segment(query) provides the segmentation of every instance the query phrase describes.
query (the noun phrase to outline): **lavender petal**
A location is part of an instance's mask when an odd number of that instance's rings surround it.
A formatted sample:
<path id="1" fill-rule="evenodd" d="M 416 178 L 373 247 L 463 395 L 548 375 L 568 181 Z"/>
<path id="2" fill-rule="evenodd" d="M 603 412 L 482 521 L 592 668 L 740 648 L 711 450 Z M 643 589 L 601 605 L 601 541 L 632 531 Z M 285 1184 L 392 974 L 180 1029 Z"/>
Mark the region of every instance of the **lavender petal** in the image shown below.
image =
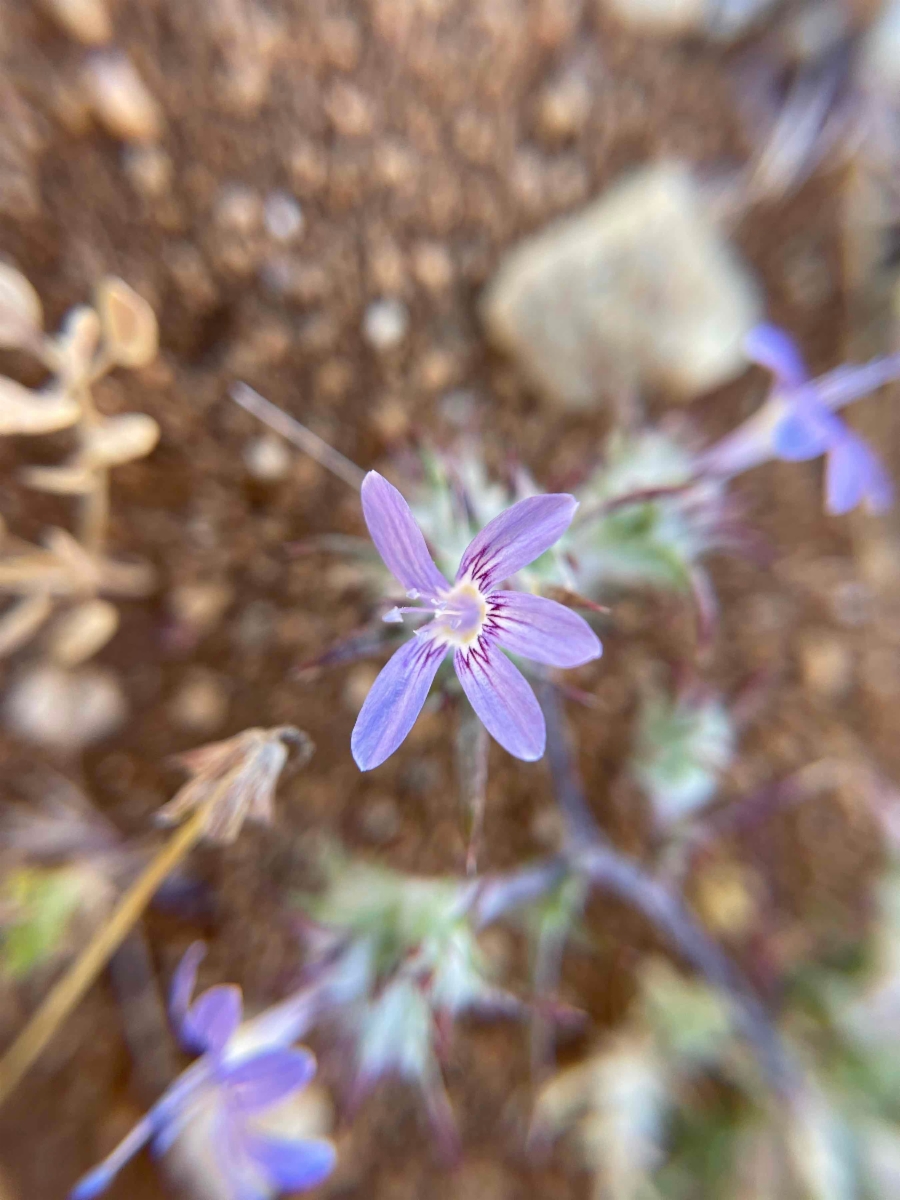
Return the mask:
<path id="1" fill-rule="evenodd" d="M 526 498 L 518 502 L 489 522 L 474 538 L 464 554 L 456 580 L 471 576 L 483 593 L 491 591 L 505 580 L 535 560 L 555 543 L 570 525 L 579 503 L 569 494 L 550 494 Z"/>
<path id="2" fill-rule="evenodd" d="M 871 511 L 881 512 L 889 508 L 893 498 L 893 488 L 889 477 L 876 456 L 862 439 L 848 431 L 846 435 L 829 453 L 826 470 L 826 508 L 829 513 L 839 515 L 849 512 L 865 499 Z"/>
<path id="3" fill-rule="evenodd" d="M 796 403 L 775 429 L 773 436 L 773 449 L 778 457 L 787 462 L 805 461 L 818 457 L 824 453 L 841 437 L 843 430 L 840 420 L 819 406 L 806 403 Z"/>
<path id="4" fill-rule="evenodd" d="M 359 714 L 351 738 L 352 754 L 361 771 L 370 770 L 384 762 L 406 738 L 421 710 L 441 661 L 445 655 L 446 647 L 432 639 L 426 630 L 402 646 L 389 660 L 376 679 Z"/>
<path id="5" fill-rule="evenodd" d="M 172 1025 L 181 1039 L 181 1030 L 188 1011 L 193 993 L 195 989 L 199 965 L 206 953 L 205 944 L 199 940 L 192 943 L 187 949 L 173 975 L 169 993 L 169 1014 Z"/>
<path id="6" fill-rule="evenodd" d="M 507 650 L 540 663 L 562 668 L 576 667 L 600 657 L 602 649 L 599 639 L 585 620 L 576 613 L 555 601 L 528 593 L 503 591 L 491 596 L 491 621 L 497 627 L 496 640 Z"/>
<path id="7" fill-rule="evenodd" d="M 521 673 L 496 645 L 483 636 L 477 645 L 467 652 L 458 649 L 454 657 L 454 665 L 461 685 L 475 712 L 493 738 L 512 755 L 526 761 L 535 761 L 543 755 L 546 735 L 544 717 L 533 691 Z"/>
<path id="8" fill-rule="evenodd" d="M 209 1151 L 214 1179 L 209 1181 L 212 1185 L 211 1194 L 227 1196 L 231 1200 L 272 1200 L 272 1189 L 259 1166 L 249 1152 L 246 1125 L 232 1110 L 222 1109 L 214 1116 L 212 1126 L 209 1132 Z"/>
<path id="9" fill-rule="evenodd" d="M 227 1089 L 229 1099 L 241 1112 L 250 1113 L 270 1107 L 308 1084 L 315 1074 L 316 1066 L 315 1058 L 309 1050 L 281 1048 L 261 1053 L 223 1069 L 218 1077 Z"/>
<path id="10" fill-rule="evenodd" d="M 837 409 L 867 395 L 887 383 L 900 378 L 900 353 L 871 360 L 864 364 L 840 366 L 815 380 L 816 392 L 822 404 L 832 409 Z"/>
<path id="11" fill-rule="evenodd" d="M 291 1192 L 315 1187 L 330 1175 L 336 1163 L 336 1152 L 332 1143 L 324 1139 L 311 1139 L 295 1140 L 254 1135 L 247 1139 L 248 1153 L 263 1171 L 271 1184 L 281 1191 Z"/>
<path id="12" fill-rule="evenodd" d="M 762 322 L 749 331 L 744 340 L 744 350 L 747 358 L 770 371 L 780 386 L 788 388 L 794 388 L 804 383 L 808 378 L 804 362 L 793 340 L 787 333 L 776 326 Z"/>
<path id="13" fill-rule="evenodd" d="M 217 985 L 202 993 L 186 1013 L 181 1025 L 181 1040 L 185 1048 L 196 1053 L 220 1053 L 239 1026 L 242 1014 L 242 991 L 237 985 Z"/>
<path id="14" fill-rule="evenodd" d="M 371 537 L 386 566 L 407 591 L 414 591 L 425 597 L 433 597 L 449 590 L 449 585 L 431 558 L 424 538 L 407 503 L 399 491 L 378 473 L 371 470 L 364 479 L 361 490 L 363 512 Z"/>

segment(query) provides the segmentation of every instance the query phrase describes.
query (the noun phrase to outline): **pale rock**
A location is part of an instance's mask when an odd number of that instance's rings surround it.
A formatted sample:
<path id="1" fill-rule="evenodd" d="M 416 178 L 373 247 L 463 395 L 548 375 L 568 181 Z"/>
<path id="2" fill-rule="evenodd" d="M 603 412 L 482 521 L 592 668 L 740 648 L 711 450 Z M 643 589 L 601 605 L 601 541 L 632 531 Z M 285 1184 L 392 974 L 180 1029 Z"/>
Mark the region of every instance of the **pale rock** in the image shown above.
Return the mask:
<path id="1" fill-rule="evenodd" d="M 761 302 L 754 279 L 706 214 L 698 187 L 687 169 L 676 162 L 644 168 L 616 184 L 588 208 L 555 223 L 514 250 L 500 268 L 483 299 L 483 315 L 493 340 L 508 351 L 543 392 L 566 407 L 584 408 L 623 388 L 658 387 L 685 401 L 738 375 L 747 367 L 742 350 L 743 337 L 762 315 Z"/>

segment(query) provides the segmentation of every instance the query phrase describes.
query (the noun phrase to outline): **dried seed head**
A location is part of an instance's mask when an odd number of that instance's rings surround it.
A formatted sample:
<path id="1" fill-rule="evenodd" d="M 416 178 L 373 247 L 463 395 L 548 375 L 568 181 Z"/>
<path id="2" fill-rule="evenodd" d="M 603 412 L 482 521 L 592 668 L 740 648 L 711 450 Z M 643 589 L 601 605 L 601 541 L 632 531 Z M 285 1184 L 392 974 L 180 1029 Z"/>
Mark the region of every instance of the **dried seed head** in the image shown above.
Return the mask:
<path id="1" fill-rule="evenodd" d="M 3 713 L 5 724 L 15 733 L 31 741 L 48 747 L 71 752 L 106 736 L 121 725 L 127 713 L 127 705 L 117 678 L 110 671 L 97 667 L 86 667 L 70 672 L 51 664 L 43 664 L 31 668 L 18 677 L 7 695 Z"/>
<path id="2" fill-rule="evenodd" d="M 112 135 L 128 142 L 145 143 L 156 141 L 160 136 L 163 125 L 163 117 L 158 104 L 129 58 L 122 53 L 101 51 L 92 55 L 87 64 L 84 76 L 85 85 L 94 113 Z"/>
<path id="3" fill-rule="evenodd" d="M 112 25 L 106 0 L 44 0 L 44 6 L 65 32 L 84 45 L 98 46 L 106 43 L 112 38 Z"/>
<path id="4" fill-rule="evenodd" d="M 43 318 L 41 302 L 34 288 L 22 273 L 5 263 L 0 263 L 0 348 L 24 348 L 34 343 L 41 335 Z"/>
<path id="5" fill-rule="evenodd" d="M 53 659 L 62 667 L 74 667 L 92 657 L 113 637 L 119 625 L 119 611 L 113 604 L 101 599 L 93 599 L 80 604 L 56 621 L 51 631 L 49 641 L 49 651 Z"/>
<path id="6" fill-rule="evenodd" d="M 107 349 L 115 363 L 123 367 L 136 368 L 145 366 L 155 358 L 158 347 L 158 328 L 155 315 L 150 305 L 135 291 L 120 279 L 112 277 L 102 279 L 96 290 L 95 302 L 101 321 Z"/>
<path id="7" fill-rule="evenodd" d="M 79 420 L 80 407 L 73 397 L 62 391 L 53 389 L 43 392 L 33 391 L 8 378 L 0 377 L 0 435 L 5 436 L 19 434 L 34 435 L 52 432 L 71 426 Z"/>
<path id="8" fill-rule="evenodd" d="M 271 729 L 250 728 L 229 739 L 201 747 L 178 756 L 178 760 L 193 777 L 157 815 L 163 824 L 177 824 L 193 811 L 203 808 L 208 814 L 205 833 L 210 840 L 227 843 L 235 840 L 245 820 L 253 820 L 268 824 L 272 821 L 272 802 L 277 781 L 287 759 L 289 742 L 296 746 L 301 763 L 307 761 L 312 752 L 312 743 L 306 735 L 292 727 L 285 726 Z"/>
<path id="9" fill-rule="evenodd" d="M 145 414 L 131 413 L 107 418 L 88 432 L 82 453 L 85 464 L 91 467 L 106 467 L 118 465 L 144 457 L 151 452 L 159 440 L 160 430 L 155 420 Z"/>

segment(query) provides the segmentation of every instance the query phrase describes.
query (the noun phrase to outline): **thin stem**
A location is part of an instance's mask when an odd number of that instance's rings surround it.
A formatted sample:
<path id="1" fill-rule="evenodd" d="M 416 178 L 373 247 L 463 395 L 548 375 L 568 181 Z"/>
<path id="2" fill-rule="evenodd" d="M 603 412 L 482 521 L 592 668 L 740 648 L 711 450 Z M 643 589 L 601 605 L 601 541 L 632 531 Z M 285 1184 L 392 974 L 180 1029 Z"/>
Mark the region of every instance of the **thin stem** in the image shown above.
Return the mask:
<path id="1" fill-rule="evenodd" d="M 730 1000 L 743 1033 L 752 1047 L 773 1089 L 785 1099 L 798 1092 L 801 1080 L 799 1068 L 772 1023 L 764 1006 L 733 962 L 705 932 L 678 896 L 652 877 L 637 863 L 607 845 L 595 844 L 576 856 L 574 865 L 588 876 L 595 885 L 610 891 L 642 913 L 708 982 L 722 991 Z"/>
<path id="2" fill-rule="evenodd" d="M 86 550 L 96 555 L 101 553 L 105 544 L 110 512 L 109 469 L 105 467 L 92 467 L 93 488 L 82 497 L 79 519 L 79 539 Z M 81 409 L 81 417 L 78 431 L 82 449 L 87 448 L 91 431 L 98 425 L 101 419 L 97 411 L 90 388 L 90 382 L 85 379 L 75 390 Z"/>
<path id="3" fill-rule="evenodd" d="M 797 1095 L 802 1086 L 802 1072 L 770 1019 L 768 1012 L 736 965 L 698 923 L 680 897 L 642 867 L 608 843 L 586 802 L 567 734 L 558 695 L 550 682 L 544 681 L 538 686 L 547 726 L 547 755 L 566 830 L 566 846 L 572 868 L 590 879 L 594 885 L 608 890 L 643 914 L 704 978 L 729 998 L 741 1028 L 773 1090 L 784 1099 Z"/>
<path id="4" fill-rule="evenodd" d="M 4 1102 L 53 1037 L 58 1028 L 81 999 L 141 916 L 159 886 L 203 835 L 208 818 L 207 806 L 201 806 L 173 835 L 122 898 L 106 924 L 100 928 L 65 975 L 55 985 L 0 1062 L 0 1105 Z"/>
<path id="5" fill-rule="evenodd" d="M 235 402 L 299 448 L 321 465 L 358 491 L 361 487 L 365 472 L 304 425 L 270 402 L 244 382 L 236 382 L 231 386 L 230 395 Z"/>
<path id="6" fill-rule="evenodd" d="M 545 677 L 536 681 L 535 689 L 544 714 L 547 731 L 546 754 L 557 802 L 562 812 L 567 852 L 571 852 L 601 839 L 602 835 L 584 796 L 557 687 Z"/>
<path id="7" fill-rule="evenodd" d="M 475 874 L 482 841 L 487 788 L 489 743 L 487 731 L 466 701 L 461 707 L 456 743 L 456 756 L 460 798 L 468 822 L 468 841 L 466 857 L 466 873 L 470 876 Z"/>

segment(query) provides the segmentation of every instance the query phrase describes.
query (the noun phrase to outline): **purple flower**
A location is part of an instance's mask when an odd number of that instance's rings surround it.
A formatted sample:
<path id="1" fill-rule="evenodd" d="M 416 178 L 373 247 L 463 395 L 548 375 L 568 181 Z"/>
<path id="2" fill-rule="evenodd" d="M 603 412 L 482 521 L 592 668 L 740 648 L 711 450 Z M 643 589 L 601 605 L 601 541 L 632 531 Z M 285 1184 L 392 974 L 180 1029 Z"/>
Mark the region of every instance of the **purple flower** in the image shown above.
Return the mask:
<path id="1" fill-rule="evenodd" d="M 745 348 L 749 358 L 771 371 L 775 379 L 775 388 L 786 400 L 786 411 L 774 430 L 773 444 L 776 455 L 786 461 L 806 461 L 824 454 L 826 458 L 826 508 L 830 513 L 843 514 L 864 502 L 871 511 L 880 512 L 889 508 L 893 497 L 892 484 L 881 463 L 866 443 L 822 401 L 817 382 L 809 380 L 803 361 L 792 339 L 776 326 L 761 324 L 746 337 Z"/>
<path id="2" fill-rule="evenodd" d="M 744 347 L 748 358 L 769 370 L 775 378 L 772 392 L 761 410 L 701 457 L 699 466 L 708 472 L 733 475 L 774 457 L 791 462 L 826 456 L 826 509 L 833 514 L 844 514 L 863 502 L 873 512 L 885 511 L 894 499 L 891 480 L 868 444 L 836 415 L 836 410 L 900 375 L 900 354 L 879 359 L 860 366 L 845 365 L 811 381 L 795 344 L 785 332 L 770 324 L 759 324 L 747 336 Z"/>
<path id="3" fill-rule="evenodd" d="M 170 1011 L 184 1049 L 202 1056 L 169 1087 L 153 1108 L 102 1163 L 82 1179 L 70 1193 L 70 1200 L 90 1200 L 105 1190 L 121 1167 L 150 1140 L 156 1153 L 165 1154 L 182 1135 L 197 1134 L 192 1150 L 201 1152 L 214 1194 L 237 1200 L 267 1200 L 281 1192 L 307 1189 L 320 1183 L 333 1169 L 336 1152 L 328 1140 L 274 1137 L 265 1133 L 260 1123 L 261 1114 L 308 1084 L 315 1072 L 315 1061 L 309 1050 L 277 1046 L 241 1045 L 242 996 L 239 987 L 221 984 L 206 991 L 191 1003 L 199 963 L 204 952 L 201 942 L 191 946 L 176 971 L 171 990 Z"/>
<path id="4" fill-rule="evenodd" d="M 441 661 L 452 651 L 455 670 L 468 700 L 490 734 L 513 755 L 527 761 L 539 760 L 545 750 L 545 720 L 531 687 L 503 650 L 555 667 L 575 667 L 599 657 L 603 648 L 585 620 L 554 601 L 527 593 L 501 590 L 503 582 L 547 551 L 568 528 L 578 503 L 566 494 L 535 496 L 522 500 L 489 522 L 470 543 L 451 586 L 430 557 L 424 537 L 401 493 L 376 472 L 368 472 L 362 486 L 362 509 L 373 540 L 388 569 L 421 607 L 397 609 L 387 617 L 400 620 L 403 612 L 433 614 L 433 619 L 395 653 L 378 676 L 360 712 L 352 737 L 352 753 L 361 770 L 373 769 L 390 756 L 407 736 L 423 705 Z"/>

